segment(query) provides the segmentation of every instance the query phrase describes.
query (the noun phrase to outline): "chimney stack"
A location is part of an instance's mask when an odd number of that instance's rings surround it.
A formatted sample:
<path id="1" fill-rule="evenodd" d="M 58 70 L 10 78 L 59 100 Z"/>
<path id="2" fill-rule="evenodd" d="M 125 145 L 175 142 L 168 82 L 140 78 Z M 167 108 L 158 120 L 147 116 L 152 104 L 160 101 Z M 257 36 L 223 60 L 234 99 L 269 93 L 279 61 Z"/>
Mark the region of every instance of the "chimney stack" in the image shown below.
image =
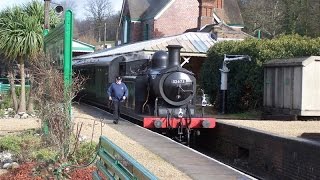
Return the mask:
<path id="1" fill-rule="evenodd" d="M 215 9 L 222 9 L 223 7 L 223 0 L 198 0 L 199 2 L 199 10 L 198 25 L 198 29 L 199 29 L 208 24 L 212 24 L 214 22 L 213 17 L 214 8 Z"/>
<path id="2" fill-rule="evenodd" d="M 168 52 L 169 60 L 168 67 L 172 67 L 179 66 L 180 68 L 180 49 L 183 47 L 179 45 L 168 45 L 167 48 L 168 48 Z"/>

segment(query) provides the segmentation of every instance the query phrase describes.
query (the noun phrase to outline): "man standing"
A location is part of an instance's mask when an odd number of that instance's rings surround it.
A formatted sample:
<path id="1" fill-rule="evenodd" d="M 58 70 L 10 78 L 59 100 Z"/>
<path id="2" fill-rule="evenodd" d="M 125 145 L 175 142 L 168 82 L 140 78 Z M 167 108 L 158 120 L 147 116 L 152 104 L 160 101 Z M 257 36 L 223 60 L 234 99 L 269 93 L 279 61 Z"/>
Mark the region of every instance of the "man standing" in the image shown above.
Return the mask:
<path id="1" fill-rule="evenodd" d="M 107 92 L 110 101 L 113 101 L 114 113 L 113 111 L 114 118 L 113 124 L 118 124 L 119 119 L 120 107 L 120 103 L 124 101 L 128 96 L 128 90 L 126 86 L 122 81 L 122 79 L 119 75 L 117 78 L 116 76 L 116 82 L 111 84 Z"/>

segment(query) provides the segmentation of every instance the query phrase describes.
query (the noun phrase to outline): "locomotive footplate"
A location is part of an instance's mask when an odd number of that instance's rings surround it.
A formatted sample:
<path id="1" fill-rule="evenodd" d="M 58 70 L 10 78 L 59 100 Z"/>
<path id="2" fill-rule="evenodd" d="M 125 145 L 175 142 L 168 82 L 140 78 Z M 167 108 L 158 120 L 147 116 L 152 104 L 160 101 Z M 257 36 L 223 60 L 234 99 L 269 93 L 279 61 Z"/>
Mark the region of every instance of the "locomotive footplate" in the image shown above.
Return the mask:
<path id="1" fill-rule="evenodd" d="M 200 117 L 192 118 L 171 118 L 169 119 L 165 117 L 144 117 L 143 122 L 143 127 L 148 128 L 178 128 L 182 126 L 187 127 L 191 129 L 210 128 L 214 128 L 216 125 L 216 119 L 214 118 L 204 118 Z"/>

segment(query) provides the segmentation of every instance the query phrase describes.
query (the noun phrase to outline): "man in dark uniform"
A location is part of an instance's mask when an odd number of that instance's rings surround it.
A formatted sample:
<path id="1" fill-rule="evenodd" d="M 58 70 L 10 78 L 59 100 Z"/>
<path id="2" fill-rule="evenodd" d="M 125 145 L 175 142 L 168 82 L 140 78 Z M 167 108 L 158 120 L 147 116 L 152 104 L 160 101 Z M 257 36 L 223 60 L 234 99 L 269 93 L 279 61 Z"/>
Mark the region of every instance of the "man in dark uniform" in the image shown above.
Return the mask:
<path id="1" fill-rule="evenodd" d="M 128 90 L 126 86 L 122 81 L 122 79 L 119 75 L 117 78 L 116 76 L 116 82 L 111 84 L 109 88 L 108 89 L 107 93 L 109 97 L 109 100 L 113 102 L 114 112 L 113 111 L 114 119 L 113 123 L 116 124 L 118 123 L 119 119 L 120 107 L 120 103 L 124 101 L 128 96 Z"/>

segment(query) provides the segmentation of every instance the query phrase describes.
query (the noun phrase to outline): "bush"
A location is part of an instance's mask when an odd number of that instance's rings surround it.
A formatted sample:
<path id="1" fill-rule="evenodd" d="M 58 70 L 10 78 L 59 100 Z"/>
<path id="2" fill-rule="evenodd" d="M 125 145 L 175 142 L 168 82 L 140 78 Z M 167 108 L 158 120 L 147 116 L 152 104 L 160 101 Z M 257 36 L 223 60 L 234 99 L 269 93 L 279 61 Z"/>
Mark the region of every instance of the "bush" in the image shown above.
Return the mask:
<path id="1" fill-rule="evenodd" d="M 96 152 L 96 150 L 97 144 L 94 142 L 82 142 L 79 147 L 75 150 L 75 153 L 71 156 L 70 160 L 74 163 L 79 164 L 85 164 L 92 160 L 93 156 Z"/>
<path id="2" fill-rule="evenodd" d="M 21 153 L 21 146 L 22 138 L 18 136 L 12 135 L 8 135 L 10 136 L 6 136 L 2 138 L 0 138 L 0 150 L 3 151 L 7 151 L 15 153 Z"/>
<path id="3" fill-rule="evenodd" d="M 2 101 L 0 101 L 0 109 L 12 108 L 13 106 L 13 102 L 11 97 L 10 94 L 4 94 L 0 95 L 2 96 Z"/>
<path id="4" fill-rule="evenodd" d="M 54 147 L 49 144 L 45 145 L 41 143 L 41 137 L 38 135 L 34 135 L 37 133 L 33 130 L 31 130 L 22 133 L 22 134 L 11 135 L 5 136 L 0 138 L 0 151 L 7 151 L 12 153 L 21 161 L 26 161 L 31 160 L 49 162 L 55 162 L 58 158 L 60 154 L 58 148 Z M 97 144 L 93 142 L 92 143 L 88 142 L 83 142 L 75 149 L 73 155 L 69 159 L 72 163 L 79 164 L 83 164 L 88 162 L 92 159 L 95 152 L 96 152 L 96 148 Z"/>
<path id="5" fill-rule="evenodd" d="M 0 151 L 7 151 L 11 152 L 24 159 L 27 158 L 29 158 L 29 152 L 41 146 L 41 140 L 39 136 L 36 136 L 32 134 L 31 135 L 32 131 L 29 131 L 22 134 L 16 135 L 10 135 L 0 138 Z"/>
<path id="6" fill-rule="evenodd" d="M 58 153 L 59 152 L 51 148 L 47 147 L 48 148 L 41 148 L 33 152 L 32 153 L 32 159 L 39 161 L 50 162 L 55 162 L 57 159 Z"/>
<path id="7" fill-rule="evenodd" d="M 239 112 L 261 108 L 263 103 L 263 63 L 273 59 L 289 58 L 316 55 L 320 55 L 320 38 L 313 39 L 306 37 L 302 37 L 298 35 L 291 35 L 287 36 L 281 36 L 275 39 L 269 40 L 248 39 L 243 41 L 225 41 L 217 44 L 210 48 L 207 59 L 204 63 L 201 70 L 200 82 L 206 93 L 209 94 L 212 104 L 219 104 L 220 74 L 219 70 L 222 65 L 224 54 L 233 55 L 240 55 L 238 54 L 249 55 L 251 58 L 251 62 L 235 61 L 228 64 L 229 71 L 228 76 L 227 109 L 231 112 Z M 211 77 L 209 78 L 202 78 L 204 77 Z"/>

